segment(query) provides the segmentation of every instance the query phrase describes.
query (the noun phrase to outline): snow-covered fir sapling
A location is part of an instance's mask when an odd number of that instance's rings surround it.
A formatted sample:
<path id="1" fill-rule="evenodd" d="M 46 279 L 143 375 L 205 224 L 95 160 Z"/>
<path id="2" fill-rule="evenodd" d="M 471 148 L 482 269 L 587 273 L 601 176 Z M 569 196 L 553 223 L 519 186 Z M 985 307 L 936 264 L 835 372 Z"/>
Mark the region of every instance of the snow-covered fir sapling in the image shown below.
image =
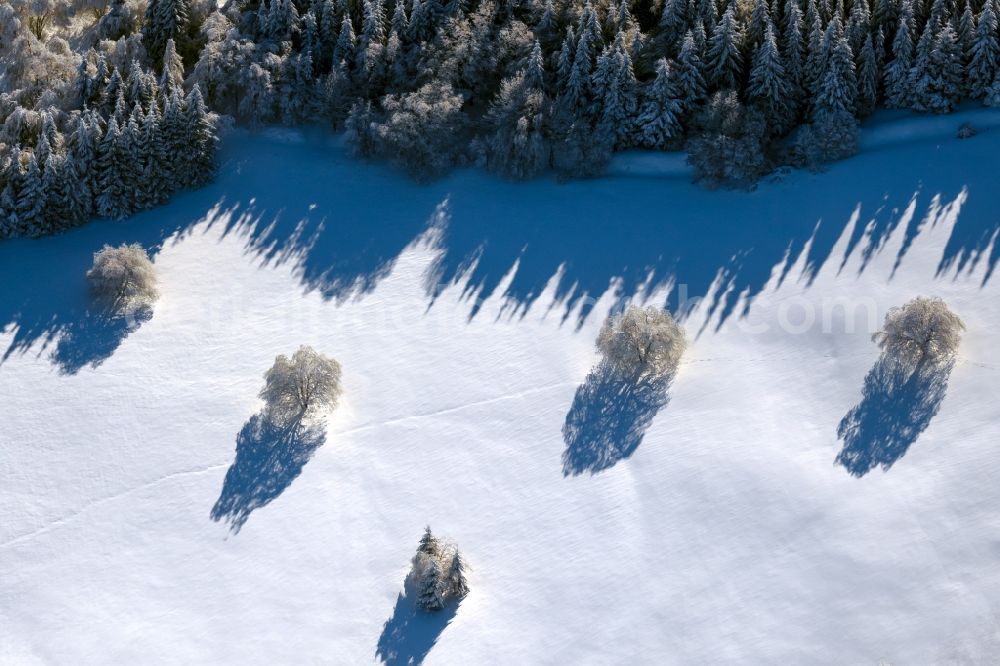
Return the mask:
<path id="1" fill-rule="evenodd" d="M 324 356 L 309 346 L 303 345 L 289 358 L 284 355 L 277 356 L 273 365 L 265 374 L 265 385 L 258 396 L 265 401 L 265 414 L 270 421 L 279 426 L 290 426 L 317 415 L 322 409 L 334 409 L 342 392 L 341 379 L 341 366 L 335 359 Z"/>
<path id="2" fill-rule="evenodd" d="M 687 344 L 684 330 L 667 311 L 654 307 L 643 308 L 633 305 L 624 312 L 608 318 L 598 336 L 597 347 L 604 357 L 604 362 L 613 370 L 625 376 L 636 376 L 667 377 L 675 372 Z"/>
<path id="3" fill-rule="evenodd" d="M 155 272 L 152 263 L 143 247 L 139 243 L 117 247 L 106 246 L 94 254 L 94 265 L 86 274 L 96 300 L 111 311 L 121 314 L 128 314 L 149 309 L 158 297 Z"/>
<path id="4" fill-rule="evenodd" d="M 412 566 L 409 577 L 415 591 L 417 608 L 431 612 L 440 611 L 453 601 L 459 601 L 469 593 L 469 586 L 465 575 L 467 568 L 461 554 L 453 544 L 443 542 L 434 535 L 428 525 L 421 539 L 416 552 L 411 561 Z"/>
<path id="5" fill-rule="evenodd" d="M 428 557 L 417 579 L 417 604 L 421 609 L 432 612 L 443 610 L 445 603 L 445 598 L 442 577 L 442 570 L 438 558 Z"/>
<path id="6" fill-rule="evenodd" d="M 872 338 L 888 357 L 905 364 L 915 366 L 926 362 L 935 363 L 948 361 L 956 354 L 965 326 L 962 320 L 950 310 L 942 299 L 934 297 L 917 297 L 901 306 L 891 308 L 887 313 L 882 330 L 874 334 Z"/>

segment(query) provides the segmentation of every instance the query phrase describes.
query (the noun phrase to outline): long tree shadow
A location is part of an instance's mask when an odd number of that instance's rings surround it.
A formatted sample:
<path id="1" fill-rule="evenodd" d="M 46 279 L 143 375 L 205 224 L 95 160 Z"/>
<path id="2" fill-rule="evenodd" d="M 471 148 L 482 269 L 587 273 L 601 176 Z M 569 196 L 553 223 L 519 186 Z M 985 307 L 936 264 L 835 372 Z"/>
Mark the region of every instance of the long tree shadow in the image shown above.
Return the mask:
<path id="1" fill-rule="evenodd" d="M 113 355 L 124 339 L 152 317 L 152 309 L 146 309 L 125 315 L 99 309 L 87 311 L 61 334 L 50 359 L 56 364 L 62 374 L 76 374 L 85 366 L 96 368 Z"/>
<path id="2" fill-rule="evenodd" d="M 886 472 L 905 453 L 927 427 L 938 411 L 946 393 L 949 377 L 955 362 L 923 362 L 914 369 L 882 355 L 866 376 L 861 401 L 844 416 L 837 429 L 838 438 L 843 441 L 843 447 L 835 461 L 856 477 L 862 477 L 878 465 Z"/>
<path id="3" fill-rule="evenodd" d="M 448 604 L 444 609 L 438 612 L 425 612 L 416 607 L 416 592 L 408 576 L 403 591 L 398 595 L 392 617 L 386 621 L 376 647 L 376 658 L 390 666 L 416 666 L 421 664 L 444 630 L 454 617 L 461 602 Z"/>
<path id="4" fill-rule="evenodd" d="M 853 214 L 858 217 L 845 251 L 875 256 L 907 218 L 901 213 L 912 203 L 917 220 L 907 223 L 905 248 L 928 226 L 923 213 L 949 203 L 960 203 L 961 212 L 942 253 L 939 274 L 984 266 L 984 284 L 1000 257 L 1000 221 L 995 217 L 992 175 L 964 169 L 927 169 L 926 163 L 904 161 L 878 178 L 858 179 L 855 168 L 872 169 L 881 156 L 861 156 L 824 174 L 821 183 L 804 176 L 789 184 L 766 184 L 754 193 L 665 188 L 662 178 L 612 175 L 600 182 L 601 196 L 594 196 L 595 181 L 572 182 L 558 187 L 545 179 L 511 185 L 477 171 L 460 171 L 430 185 L 413 184 L 386 167 L 354 161 L 324 133 L 304 131 L 299 142 L 276 140 L 273 136 L 240 131 L 224 143 L 217 181 L 199 190 L 180 193 L 166 206 L 138 214 L 125 222 L 99 221 L 48 239 L 0 241 L 0 330 L 10 335 L 0 361 L 66 335 L 87 339 L 85 343 L 66 341 L 66 372 L 106 357 L 122 339 L 109 330 L 104 345 L 97 344 L 83 288 L 93 254 L 105 243 L 140 242 L 154 258 L 165 243 L 180 241 L 199 228 L 211 227 L 243 244 L 246 254 L 263 265 L 288 264 L 304 288 L 330 299 L 344 299 L 369 291 L 390 271 L 402 252 L 440 222 L 434 211 L 447 199 L 450 219 L 437 236 L 440 255 L 432 265 L 426 295 L 430 304 L 445 286 L 460 281 L 481 300 L 497 295 L 525 313 L 553 282 L 555 303 L 566 317 L 578 304 L 581 321 L 612 282 L 622 300 L 674 283 L 668 306 L 683 316 L 693 299 L 706 297 L 718 323 L 743 314 L 779 268 L 784 276 L 804 253 L 804 279 L 814 276 L 830 257 Z M 991 142 L 961 144 L 974 156 L 990 159 Z M 94 349 L 93 360 L 74 350 Z M 682 193 L 665 206 L 664 195 Z"/>
<path id="5" fill-rule="evenodd" d="M 325 443 L 325 430 L 321 427 L 299 421 L 287 427 L 278 427 L 260 413 L 248 419 L 237 437 L 236 458 L 227 473 L 221 493 L 211 512 L 212 519 L 216 521 L 226 520 L 234 533 L 238 532 L 254 510 L 266 505 L 278 497 L 298 476 L 315 451 Z"/>
<path id="6" fill-rule="evenodd" d="M 577 390 L 562 430 L 566 448 L 563 454 L 563 476 L 577 475 L 587 472 L 595 474 L 611 467 L 632 455 L 641 442 L 654 417 L 669 401 L 668 391 L 673 376 L 658 378 L 642 378 L 622 377 L 601 363 L 587 377 L 585 381 Z"/>

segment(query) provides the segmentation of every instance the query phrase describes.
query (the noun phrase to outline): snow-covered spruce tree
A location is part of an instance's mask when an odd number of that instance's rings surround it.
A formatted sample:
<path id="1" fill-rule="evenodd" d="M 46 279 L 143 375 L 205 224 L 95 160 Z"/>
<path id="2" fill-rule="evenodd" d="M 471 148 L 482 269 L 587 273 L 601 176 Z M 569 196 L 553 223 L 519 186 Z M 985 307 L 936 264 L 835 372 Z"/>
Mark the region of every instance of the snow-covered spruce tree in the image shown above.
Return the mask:
<path id="1" fill-rule="evenodd" d="M 708 74 L 707 79 L 713 85 L 719 88 L 736 88 L 742 79 L 742 72 L 743 62 L 739 44 L 742 40 L 741 30 L 735 15 L 735 3 L 730 3 L 715 29 L 710 40 L 707 58 Z"/>
<path id="2" fill-rule="evenodd" d="M 739 100 L 736 91 L 720 92 L 714 94 L 708 105 L 695 118 L 696 135 L 686 143 L 688 163 L 694 168 L 696 180 L 704 182 L 710 186 L 727 185 L 742 187 L 750 186 L 770 168 L 767 146 L 767 125 L 765 117 L 759 109 L 744 106 Z"/>
<path id="3" fill-rule="evenodd" d="M 892 58 L 885 69 L 885 88 L 887 105 L 898 108 L 904 108 L 909 106 L 913 96 L 911 75 L 914 59 L 912 0 L 903 0 L 902 9 L 891 48 Z"/>
<path id="4" fill-rule="evenodd" d="M 851 155 L 857 151 L 857 123 L 854 112 L 857 95 L 857 84 L 850 47 L 839 26 L 835 26 L 830 38 L 833 44 L 827 59 L 819 94 L 814 104 L 812 124 L 801 131 L 797 141 L 797 147 L 807 164 L 814 166 Z"/>
<path id="5" fill-rule="evenodd" d="M 692 32 L 689 30 L 685 35 L 675 64 L 672 68 L 672 73 L 675 77 L 677 91 L 682 114 L 686 116 L 698 105 L 703 102 L 706 91 L 706 85 L 704 77 L 704 65 L 702 61 Z"/>
<path id="6" fill-rule="evenodd" d="M 200 85 L 195 84 L 188 95 L 183 110 L 183 134 L 186 140 L 187 167 L 184 173 L 189 175 L 181 180 L 184 186 L 196 186 L 206 183 L 214 177 L 216 168 L 216 154 L 218 141 L 215 115 L 209 112 L 203 101 Z"/>
<path id="7" fill-rule="evenodd" d="M 174 40 L 176 47 L 176 40 L 185 38 L 190 14 L 187 0 L 149 0 L 146 9 L 143 27 L 143 43 L 149 56 L 158 69 L 162 64 L 167 41 Z"/>
<path id="8" fill-rule="evenodd" d="M 656 149 L 665 149 L 680 135 L 682 130 L 680 118 L 682 109 L 670 65 L 666 58 L 661 58 L 656 64 L 656 77 L 645 92 L 636 122 L 637 130 L 637 144 L 645 148 Z"/>
<path id="9" fill-rule="evenodd" d="M 437 558 L 441 556 L 443 552 L 443 548 L 439 539 L 433 534 L 431 529 L 428 524 L 418 544 L 418 548 L 413 560 L 415 566 L 421 556 L 425 556 Z"/>
<path id="10" fill-rule="evenodd" d="M 857 112 L 861 115 L 866 115 L 873 112 L 878 102 L 880 72 L 878 58 L 871 33 L 869 33 L 864 37 L 858 58 L 857 81 L 857 98 L 856 102 Z"/>
<path id="11" fill-rule="evenodd" d="M 15 204 L 16 224 L 12 236 L 21 236 L 34 237 L 44 235 L 47 231 L 45 220 L 45 207 L 47 199 L 47 193 L 45 189 L 45 182 L 34 153 L 27 153 L 27 165 L 20 182 L 20 189 Z"/>
<path id="12" fill-rule="evenodd" d="M 492 136 L 485 141 L 486 164 L 491 170 L 517 180 L 532 178 L 550 165 L 551 146 L 547 134 L 551 103 L 545 94 L 544 77 L 544 66 L 540 43 L 536 41 L 527 65 L 517 76 L 502 83 L 499 95 L 493 104 L 486 120 L 494 128 Z"/>
<path id="13" fill-rule="evenodd" d="M 659 27 L 663 32 L 663 38 L 666 43 L 672 43 L 680 39 L 683 34 L 688 30 L 688 13 L 689 9 L 687 0 L 664 0 L 663 7 L 659 23 Z"/>
<path id="14" fill-rule="evenodd" d="M 664 377 L 674 374 L 687 344 L 683 329 L 667 311 L 654 307 L 643 308 L 633 305 L 622 313 L 609 317 L 602 327 L 597 339 L 597 348 L 603 355 L 604 361 L 610 369 L 624 376 L 637 377 Z"/>
<path id="15" fill-rule="evenodd" d="M 781 52 L 784 57 L 784 64 L 788 82 L 790 86 L 790 93 L 789 106 L 797 112 L 801 102 L 800 98 L 804 81 L 805 51 L 802 11 L 797 0 L 786 0 L 784 17 L 785 23 L 782 31 Z"/>
<path id="16" fill-rule="evenodd" d="M 994 0 L 988 0 L 984 4 L 976 25 L 970 52 L 970 61 L 968 67 L 968 84 L 970 95 L 974 98 L 981 98 L 985 96 L 987 88 L 991 85 L 997 74 L 1000 61 L 1000 39 L 998 39 L 998 23 L 995 4 Z"/>
<path id="17" fill-rule="evenodd" d="M 865 38 L 869 33 L 871 29 L 871 20 L 870 9 L 867 1 L 863 2 L 853 1 L 850 5 L 850 15 L 846 29 L 846 37 L 853 53 L 860 53 Z"/>
<path id="18" fill-rule="evenodd" d="M 161 74 L 159 82 L 160 89 L 165 96 L 169 96 L 174 89 L 181 89 L 184 77 L 184 67 L 181 58 L 177 52 L 174 38 L 171 37 L 166 40 L 162 61 Z"/>
<path id="19" fill-rule="evenodd" d="M 442 610 L 445 604 L 444 586 L 442 580 L 442 568 L 437 558 L 427 558 L 416 582 L 417 590 L 416 605 L 424 611 L 434 612 Z"/>
<path id="20" fill-rule="evenodd" d="M 623 33 L 618 33 L 614 43 L 598 59 L 592 82 L 595 106 L 590 114 L 598 119 L 595 130 L 610 145 L 620 148 L 625 148 L 629 146 L 638 103 L 637 96 L 637 83 L 634 75 L 632 61 L 625 47 Z"/>
<path id="21" fill-rule="evenodd" d="M 824 26 L 821 18 L 816 0 L 808 0 L 803 25 L 803 34 L 806 44 L 806 56 L 803 73 L 803 88 L 809 93 L 814 95 L 818 88 L 824 65 L 825 52 L 824 47 Z"/>
<path id="22" fill-rule="evenodd" d="M 910 86 L 911 96 L 910 105 L 914 110 L 925 111 L 929 110 L 925 104 L 928 96 L 926 91 L 930 84 L 932 64 L 932 58 L 938 30 L 940 25 L 931 18 L 925 23 L 915 48 L 914 63 L 910 73 Z"/>
<path id="23" fill-rule="evenodd" d="M 444 578 L 446 586 L 446 591 L 449 598 L 458 599 L 464 598 L 469 592 L 469 587 L 466 575 L 466 566 L 460 552 L 456 549 L 452 557 L 448 568 L 444 573 Z"/>
<path id="24" fill-rule="evenodd" d="M 916 366 L 926 362 L 937 363 L 951 360 L 957 351 L 965 325 L 959 317 L 949 309 L 942 299 L 934 297 L 918 297 L 901 306 L 891 308 L 886 315 L 882 330 L 874 334 L 872 338 L 889 358 L 909 366 Z"/>
<path id="25" fill-rule="evenodd" d="M 962 94 L 963 83 L 962 78 L 963 71 L 962 57 L 955 33 L 950 24 L 946 24 L 938 32 L 926 66 L 922 72 L 922 76 L 914 83 L 914 108 L 935 113 L 949 113 Z"/>
<path id="26" fill-rule="evenodd" d="M 94 255 L 93 267 L 88 271 L 87 276 L 95 300 L 103 307 L 114 313 L 126 314 L 149 309 L 158 297 L 154 268 L 144 248 L 139 243 L 114 247 L 106 245 Z"/>
<path id="27" fill-rule="evenodd" d="M 342 392 L 341 379 L 341 366 L 335 359 L 324 356 L 309 346 L 303 345 L 290 358 L 284 355 L 277 356 L 272 367 L 264 375 L 265 385 L 258 396 L 265 402 L 265 416 L 278 427 L 288 427 L 315 416 L 325 409 L 334 409 Z"/>
<path id="28" fill-rule="evenodd" d="M 750 100 L 760 106 L 764 112 L 768 114 L 772 129 L 776 133 L 783 133 L 792 120 L 792 110 L 790 106 L 792 90 L 778 48 L 770 18 L 766 18 L 762 40 L 754 53 L 749 85 L 747 92 Z"/>

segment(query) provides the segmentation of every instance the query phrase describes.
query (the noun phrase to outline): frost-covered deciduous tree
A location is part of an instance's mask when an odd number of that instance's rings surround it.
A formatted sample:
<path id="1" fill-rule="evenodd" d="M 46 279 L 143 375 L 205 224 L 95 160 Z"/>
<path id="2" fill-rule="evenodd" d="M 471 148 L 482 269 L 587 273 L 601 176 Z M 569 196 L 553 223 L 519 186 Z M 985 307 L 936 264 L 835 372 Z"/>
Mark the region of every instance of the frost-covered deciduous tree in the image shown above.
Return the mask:
<path id="1" fill-rule="evenodd" d="M 654 307 L 643 308 L 633 305 L 620 314 L 610 317 L 604 324 L 597 338 L 597 346 L 609 368 L 625 376 L 645 376 L 662 377 L 672 375 L 676 370 L 687 343 L 683 329 L 667 311 Z"/>
<path id="2" fill-rule="evenodd" d="M 902 363 L 915 366 L 925 362 L 937 363 L 950 360 L 956 354 L 965 326 L 962 320 L 950 310 L 942 299 L 935 297 L 918 297 L 901 306 L 891 308 L 886 315 L 882 330 L 874 334 L 872 338 L 888 356 Z"/>
<path id="3" fill-rule="evenodd" d="M 93 267 L 86 274 L 96 300 L 103 306 L 116 313 L 127 314 L 149 309 L 158 297 L 157 282 L 154 268 L 144 248 L 138 244 L 113 247 L 107 245 L 94 255 Z"/>
<path id="4" fill-rule="evenodd" d="M 265 385 L 258 396 L 265 402 L 265 414 L 270 421 L 280 426 L 288 426 L 313 417 L 325 409 L 334 409 L 342 393 L 341 378 L 341 366 L 335 359 L 324 356 L 309 346 L 303 345 L 290 358 L 284 355 L 277 356 L 272 367 L 265 374 Z"/>
<path id="5" fill-rule="evenodd" d="M 373 155 L 386 157 L 408 170 L 415 178 L 431 178 L 441 175 L 454 165 L 458 156 L 464 148 L 461 141 L 466 119 L 461 112 L 462 99 L 448 83 L 433 82 L 424 85 L 415 92 L 386 96 L 383 100 L 384 113 L 379 122 L 373 123 L 374 137 Z"/>

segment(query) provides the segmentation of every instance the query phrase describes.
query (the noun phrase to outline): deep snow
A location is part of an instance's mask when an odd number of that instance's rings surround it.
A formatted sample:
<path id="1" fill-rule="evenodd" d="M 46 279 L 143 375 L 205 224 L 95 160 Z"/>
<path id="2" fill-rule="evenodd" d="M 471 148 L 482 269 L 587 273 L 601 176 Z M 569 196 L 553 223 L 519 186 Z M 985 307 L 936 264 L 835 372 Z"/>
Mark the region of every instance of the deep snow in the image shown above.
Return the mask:
<path id="1" fill-rule="evenodd" d="M 603 180 L 509 184 L 470 170 L 425 187 L 345 156 L 337 140 L 312 132 L 274 130 L 228 137 L 218 182 L 124 222 L 97 222 L 57 238 L 0 243 L 0 612 L 0 664 L 202 663 L 427 664 L 986 664 L 999 651 L 1000 525 L 997 457 L 1000 306 L 995 279 L 1000 121 L 992 111 L 967 111 L 943 118 L 891 117 L 866 129 L 864 153 L 818 174 L 795 172 L 764 182 L 754 193 L 702 190 L 668 157 L 623 155 Z M 864 422 L 858 445 L 876 467 L 868 471 L 837 466 L 839 422 L 862 400 L 862 388 L 879 355 L 869 338 L 887 308 L 919 294 L 942 296 L 968 324 L 959 359 L 950 375 L 908 392 L 870 380 L 875 397 L 861 406 L 898 411 Z M 693 340 L 668 394 L 623 397 L 587 379 L 600 321 L 625 298 L 663 303 L 669 294 Z M 346 396 L 322 431 L 290 453 L 262 456 L 252 442 L 262 375 L 274 357 L 305 343 L 336 357 L 343 364 Z M 162 293 L 153 318 L 130 331 L 87 314 L 84 273 L 96 248 L 128 240 L 153 249 Z M 425 523 L 458 543 L 472 566 L 472 592 L 455 611 L 440 617 L 416 616 L 401 593 L 408 562 Z M 969 118 L 985 132 L 960 142 L 953 132 Z M 885 423 L 903 423 L 918 436 L 907 439 Z M 869 432 L 889 447 L 864 451 Z"/>

